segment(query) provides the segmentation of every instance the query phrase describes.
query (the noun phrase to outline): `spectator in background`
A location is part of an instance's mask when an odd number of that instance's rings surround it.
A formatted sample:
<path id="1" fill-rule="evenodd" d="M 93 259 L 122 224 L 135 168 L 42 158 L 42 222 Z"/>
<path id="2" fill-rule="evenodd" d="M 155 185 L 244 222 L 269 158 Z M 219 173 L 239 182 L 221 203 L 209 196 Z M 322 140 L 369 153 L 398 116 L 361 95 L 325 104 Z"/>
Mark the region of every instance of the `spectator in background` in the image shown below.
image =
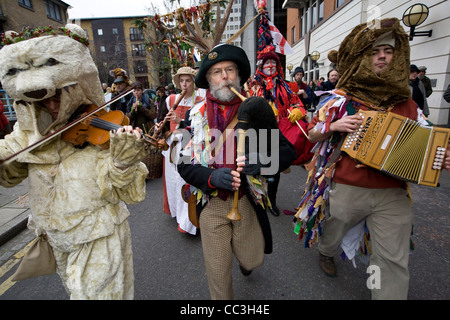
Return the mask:
<path id="1" fill-rule="evenodd" d="M 166 94 L 165 87 L 160 85 L 157 89 L 157 98 L 156 102 L 157 110 L 157 115 L 156 120 L 157 118 L 157 123 L 164 121 L 165 116 L 167 115 L 168 111 L 166 104 L 166 100 L 167 96 Z M 168 122 L 167 121 L 165 128 L 167 130 L 169 130 L 170 123 Z"/>
<path id="2" fill-rule="evenodd" d="M 312 80 L 309 82 L 309 86 L 312 92 L 316 91 L 319 87 L 317 83 L 316 85 L 316 80 Z"/>
<path id="3" fill-rule="evenodd" d="M 121 94 L 127 90 L 128 88 L 127 84 L 124 78 L 120 77 L 119 77 L 115 79 L 114 83 L 116 91 L 116 92 L 112 94 L 111 99 Z M 122 111 L 125 115 L 127 112 L 127 101 L 128 103 L 127 97 L 122 97 L 122 98 L 115 102 L 110 105 L 110 110 L 117 110 Z"/>
<path id="4" fill-rule="evenodd" d="M 134 83 L 135 88 L 133 92 L 133 95 L 128 102 L 127 109 L 128 110 L 127 115 L 130 120 L 130 124 L 133 128 L 138 127 L 143 130 L 144 133 L 148 133 L 155 123 L 153 121 L 156 117 L 156 108 L 152 104 L 148 96 L 143 93 L 143 86 L 139 81 Z"/>
<path id="5" fill-rule="evenodd" d="M 450 84 L 449 84 L 443 96 L 445 100 L 449 103 L 450 103 Z"/>
<path id="6" fill-rule="evenodd" d="M 331 69 L 327 74 L 327 81 L 321 83 L 318 90 L 325 91 L 329 91 L 335 89 L 335 87 L 339 79 L 339 74 L 337 70 L 335 69 Z"/>
<path id="7" fill-rule="evenodd" d="M 301 67 L 297 67 L 294 71 L 293 75 L 294 79 L 297 84 L 299 88 L 299 90 L 297 94 L 303 104 L 304 107 L 307 108 L 310 106 L 312 93 L 310 88 L 306 83 L 302 81 L 302 79 L 304 75 L 304 69 Z"/>
<path id="8" fill-rule="evenodd" d="M 177 91 L 174 84 L 173 83 L 169 83 L 167 87 L 167 96 L 170 96 L 172 94 L 176 94 L 177 92 Z"/>
<path id="9" fill-rule="evenodd" d="M 426 73 L 427 68 L 425 66 L 421 66 L 417 69 L 419 69 L 419 73 L 418 76 L 424 85 L 425 89 L 426 97 L 427 98 L 432 94 L 433 90 L 431 84 L 431 80 L 425 75 Z"/>
<path id="10" fill-rule="evenodd" d="M 324 77 L 320 77 L 319 79 L 318 86 L 320 87 L 323 82 L 325 81 Z"/>
<path id="11" fill-rule="evenodd" d="M 411 92 L 412 97 L 419 107 L 423 112 L 423 113 L 427 118 L 429 115 L 429 110 L 426 97 L 425 88 L 423 84 L 418 77 L 420 71 L 416 65 L 412 64 L 411 63 L 410 68 L 409 85 Z"/>

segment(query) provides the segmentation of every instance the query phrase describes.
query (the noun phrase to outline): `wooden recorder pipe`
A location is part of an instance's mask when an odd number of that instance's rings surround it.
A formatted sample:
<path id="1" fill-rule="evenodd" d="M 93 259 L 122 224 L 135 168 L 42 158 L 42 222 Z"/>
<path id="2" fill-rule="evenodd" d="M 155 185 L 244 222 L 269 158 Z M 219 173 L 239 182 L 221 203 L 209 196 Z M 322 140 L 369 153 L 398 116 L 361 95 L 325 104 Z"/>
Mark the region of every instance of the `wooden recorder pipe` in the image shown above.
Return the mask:
<path id="1" fill-rule="evenodd" d="M 238 207 L 239 190 L 236 190 L 234 193 L 233 203 L 232 208 L 228 214 L 227 213 L 227 218 L 232 221 L 237 221 L 241 220 L 242 217 L 239 212 Z M 244 155 L 245 151 L 245 140 L 246 130 L 238 129 L 238 138 L 237 155 L 238 157 Z"/>
<path id="2" fill-rule="evenodd" d="M 247 82 L 245 82 L 244 85 L 244 89 L 246 93 L 248 99 L 250 96 L 251 98 L 251 94 L 247 84 Z"/>
<path id="3" fill-rule="evenodd" d="M 229 89 L 234 93 L 243 101 L 245 101 L 247 98 L 237 91 L 235 88 L 230 86 Z"/>
<path id="4" fill-rule="evenodd" d="M 175 110 L 183 98 L 186 94 L 186 90 L 183 90 L 180 94 L 179 96 L 172 107 L 171 106 L 171 110 Z M 155 138 L 160 134 L 168 120 L 165 118 L 162 123 L 159 127 L 159 129 L 155 131 L 152 137 L 153 138 Z"/>
<path id="5" fill-rule="evenodd" d="M 238 210 L 238 206 L 239 190 L 236 190 L 234 193 L 233 203 L 232 208 L 226 217 L 230 220 L 233 221 L 238 221 L 242 219 L 242 217 L 239 212 Z M 238 138 L 238 142 L 237 153 L 238 157 L 244 154 L 245 152 L 245 131 L 241 129 L 239 131 Z M 235 88 L 230 86 L 230 90 L 238 96 L 242 101 L 246 100 L 246 97 L 245 97 L 238 92 Z"/>

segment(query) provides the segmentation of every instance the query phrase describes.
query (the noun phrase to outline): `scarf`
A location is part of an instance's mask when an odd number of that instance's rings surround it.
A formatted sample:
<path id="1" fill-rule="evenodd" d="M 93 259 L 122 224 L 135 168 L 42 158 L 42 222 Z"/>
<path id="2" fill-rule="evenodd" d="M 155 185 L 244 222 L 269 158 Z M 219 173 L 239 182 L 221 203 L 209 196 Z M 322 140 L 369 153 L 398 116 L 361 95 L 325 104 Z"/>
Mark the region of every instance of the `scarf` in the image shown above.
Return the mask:
<path id="1" fill-rule="evenodd" d="M 206 110 L 209 129 L 216 129 L 223 132 L 237 113 L 242 101 L 238 96 L 236 98 L 228 102 L 220 101 L 211 94 L 209 89 L 206 94 Z M 222 163 L 210 163 L 210 167 L 217 169 L 222 167 L 226 167 L 235 170 L 236 168 L 236 163 L 225 163 L 227 151 L 226 144 L 225 142 L 222 147 L 222 154 L 219 158 L 216 154 L 214 158 L 223 159 Z M 224 200 L 233 195 L 233 192 L 219 189 L 218 197 Z M 236 159 L 236 143 L 233 143 L 234 148 L 233 153 L 233 159 Z M 225 106 L 224 112 L 220 111 L 221 106 Z M 243 194 L 243 187 L 240 190 L 240 198 Z M 214 137 L 213 135 L 211 142 L 213 142 Z"/>

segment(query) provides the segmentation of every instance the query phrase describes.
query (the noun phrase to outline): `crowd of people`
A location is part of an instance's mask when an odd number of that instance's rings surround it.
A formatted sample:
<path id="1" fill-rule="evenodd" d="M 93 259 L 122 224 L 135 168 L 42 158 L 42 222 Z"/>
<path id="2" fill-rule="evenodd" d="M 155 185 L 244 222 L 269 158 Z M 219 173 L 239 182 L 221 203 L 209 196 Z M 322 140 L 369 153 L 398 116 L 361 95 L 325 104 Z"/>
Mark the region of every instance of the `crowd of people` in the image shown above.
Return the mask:
<path id="1" fill-rule="evenodd" d="M 256 75 L 252 80 L 250 63 L 244 50 L 236 46 L 225 44 L 214 47 L 204 58 L 198 70 L 190 67 L 180 67 L 169 86 L 158 86 L 155 96 L 149 96 L 139 82 L 131 84 L 123 71 L 118 69 L 110 91 L 112 99 L 134 85 L 133 96 L 120 98 L 109 106 L 110 110 L 120 110 L 130 118 L 130 125 L 111 132 L 110 152 L 92 147 L 72 148 L 60 140 L 53 141 L 43 152 L 33 153 L 0 170 L 3 185 L 11 186 L 40 169 L 39 177 L 32 176 L 32 205 L 38 208 L 34 222 L 39 230 L 45 231 L 54 249 L 61 276 L 72 298 L 133 298 L 133 290 L 130 233 L 126 219 L 128 212 L 124 204 L 142 201 L 145 196 L 144 178 L 148 172 L 140 161 L 145 153 L 142 135 L 154 127 L 165 132 L 167 150 L 163 150 L 163 211 L 176 219 L 178 231 L 194 235 L 200 232 L 209 290 L 212 299 L 233 299 L 232 263 L 235 256 L 243 275 L 247 276 L 264 262 L 264 255 L 272 252 L 272 235 L 267 211 L 279 216 L 276 195 L 281 173 L 294 164 L 309 165 L 312 181 L 304 210 L 317 212 L 319 265 L 328 276 L 337 276 L 334 257 L 341 242 L 354 227 L 368 227 L 371 244 L 371 264 L 379 266 L 381 271 L 381 287 L 372 289 L 373 299 L 407 299 L 409 278 L 408 267 L 409 243 L 413 218 L 407 185 L 402 180 L 365 166 L 358 166 L 356 160 L 341 152 L 339 143 L 344 135 L 358 130 L 363 120 L 357 111 L 377 106 L 378 110 L 394 112 L 426 125 L 429 112 L 426 100 L 432 90 L 425 74 L 426 68 L 410 65 L 408 39 L 398 19 L 383 19 L 379 29 L 366 29 L 366 24 L 359 25 L 344 39 L 338 51 L 329 54 L 329 59 L 337 65 L 320 82 L 307 84 L 303 80 L 305 73 L 302 67 L 295 68 L 292 82 L 284 81 L 278 55 L 270 48 L 261 53 Z M 80 105 L 63 105 L 61 97 L 43 100 L 28 119 L 20 119 L 19 127 L 1 145 L 2 157 L 14 152 L 15 139 L 27 146 L 29 132 L 23 127 L 26 121 L 40 122 L 39 110 L 50 111 L 46 124 L 51 128 L 67 119 Z M 84 224 L 71 215 L 63 216 L 73 206 L 91 218 L 94 214 L 71 198 L 59 181 L 68 183 L 68 187 L 79 188 L 85 176 L 77 171 L 54 169 L 62 163 L 68 168 L 82 158 L 90 159 L 98 184 L 87 188 L 83 196 L 98 207 L 98 218 Z M 260 144 L 254 151 L 239 134 L 234 142 L 234 132 L 244 132 L 255 129 L 258 139 L 267 138 L 264 150 Z M 72 275 L 67 272 L 70 265 L 84 268 L 76 278 L 78 286 L 74 287 Z M 48 218 L 51 212 L 65 230 L 58 230 Z M 450 147 L 446 146 L 445 169 L 450 170 Z M 318 110 L 309 122 L 305 111 L 312 106 Z M 111 264 L 105 262 L 109 248 L 114 248 Z M 302 137 L 299 143 L 288 133 L 296 128 L 295 138 Z M 274 170 L 269 159 L 275 159 L 279 162 Z M 68 178 L 55 179 L 64 173 Z M 97 220 L 110 222 L 96 225 Z M 0 54 L 0 62 L 8 58 Z M 362 36 L 362 29 L 371 36 Z"/>

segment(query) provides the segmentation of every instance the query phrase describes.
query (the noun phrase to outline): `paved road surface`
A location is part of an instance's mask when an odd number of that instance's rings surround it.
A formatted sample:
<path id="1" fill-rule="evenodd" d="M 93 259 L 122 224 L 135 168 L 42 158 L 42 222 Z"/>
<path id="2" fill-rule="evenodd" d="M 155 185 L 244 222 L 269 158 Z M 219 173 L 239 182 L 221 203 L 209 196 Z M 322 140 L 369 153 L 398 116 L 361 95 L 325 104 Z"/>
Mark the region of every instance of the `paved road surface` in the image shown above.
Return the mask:
<path id="1" fill-rule="evenodd" d="M 145 201 L 139 204 L 129 206 L 131 213 L 129 220 L 132 233 L 135 274 L 135 300 L 209 300 L 209 296 L 202 253 L 200 236 L 192 236 L 178 232 L 176 221 L 162 212 L 162 179 L 147 182 L 147 196 Z M 303 242 L 298 242 L 292 227 L 292 216 L 283 215 L 276 217 L 270 215 L 274 242 L 274 252 L 266 256 L 264 265 L 254 271 L 250 277 L 243 277 L 235 261 L 233 272 L 235 298 L 241 300 L 301 300 L 306 299 L 355 300 L 370 300 L 370 294 L 366 287 L 367 274 L 365 266 L 358 261 L 356 270 L 350 262 L 337 259 L 338 277 L 333 279 L 326 277 L 317 266 L 317 248 L 303 249 Z M 450 177 L 446 171 L 441 176 L 441 185 L 438 189 L 412 185 L 412 191 L 414 199 L 415 227 L 413 239 L 417 249 L 411 254 L 410 265 L 411 277 L 409 299 L 441 299 L 445 300 L 450 299 L 450 253 L 448 249 L 450 245 L 450 218 L 449 213 Z M 0 300 L 35 299 L 62 300 L 69 299 L 57 275 L 53 275 L 17 282 L 0 295 Z M 278 202 L 281 208 L 292 210 L 296 205 L 303 190 L 306 174 L 304 168 L 294 167 L 290 174 L 283 174 L 279 189 Z M 33 238 L 29 231 L 24 231 L 12 240 L 0 247 L 0 257 L 5 257 L 8 252 L 16 252 Z M 7 279 L 17 267 L 14 267 L 4 275 L 0 275 L 0 291 L 8 284 Z"/>

